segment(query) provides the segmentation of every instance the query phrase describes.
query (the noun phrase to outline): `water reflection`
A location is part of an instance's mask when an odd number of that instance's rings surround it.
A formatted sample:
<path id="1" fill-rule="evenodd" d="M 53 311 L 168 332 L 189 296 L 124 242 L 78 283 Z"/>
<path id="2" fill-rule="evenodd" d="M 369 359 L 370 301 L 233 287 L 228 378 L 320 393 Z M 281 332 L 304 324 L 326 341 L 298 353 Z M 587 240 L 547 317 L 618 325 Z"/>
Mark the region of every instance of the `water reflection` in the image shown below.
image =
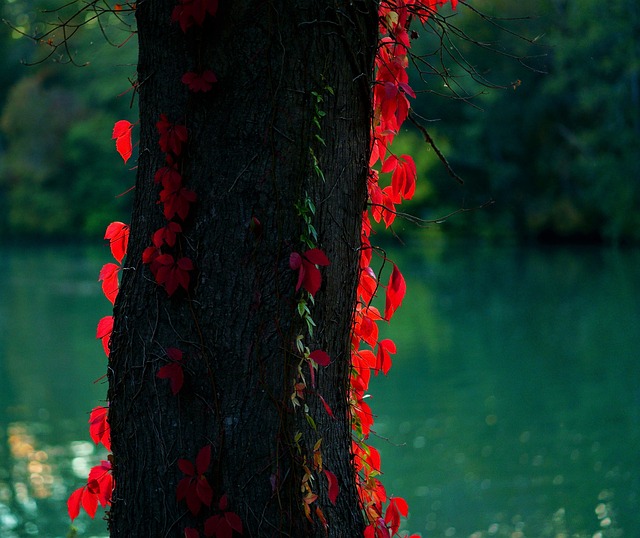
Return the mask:
<path id="1" fill-rule="evenodd" d="M 411 302 L 404 305 L 392 330 L 400 351 L 389 379 L 374 385 L 373 411 L 380 414 L 377 430 L 381 437 L 375 444 L 381 449 L 388 493 L 408 496 L 411 512 L 410 529 L 432 536 L 474 537 L 585 538 L 640 535 L 640 365 L 637 352 L 640 347 L 640 282 L 637 278 L 638 252 L 502 250 L 464 247 L 433 254 L 426 251 L 398 255 L 407 276 Z"/>
<path id="2" fill-rule="evenodd" d="M 640 313 L 639 252 L 551 251 L 469 248 L 422 248 L 393 253 L 407 279 L 409 295 L 391 330 L 399 351 L 388 379 L 372 381 L 373 409 L 378 414 L 376 446 L 382 451 L 387 493 L 406 497 L 410 505 L 409 530 L 431 537 L 507 538 L 611 538 L 640 536 L 640 331 L 636 328 Z M 106 386 L 91 383 L 105 373 L 104 357 L 99 343 L 93 339 L 97 320 L 109 311 L 96 280 L 106 251 L 58 248 L 25 250 L 3 249 L 0 279 L 5 283 L 0 304 L 0 537 L 65 537 L 70 529 L 65 505 L 68 494 L 83 483 L 89 468 L 105 458 L 89 441 L 87 422 L 91 408 L 102 403 Z M 76 524 L 79 536 L 106 536 L 106 524 L 81 515 Z"/>
<path id="3" fill-rule="evenodd" d="M 81 441 L 71 442 L 65 445 L 48 444 L 52 434 L 50 426 L 39 422 L 14 422 L 8 424 L 6 430 L 0 431 L 0 438 L 8 449 L 8 454 L 0 451 L 0 536 L 8 538 L 31 536 L 65 536 L 71 528 L 65 510 L 66 501 L 71 488 L 78 486 L 85 480 L 89 469 L 104 455 L 97 454 L 92 443 Z M 105 534 L 104 522 L 90 524 L 93 529 Z M 80 521 L 79 530 L 87 531 L 86 522 Z"/>
<path id="4" fill-rule="evenodd" d="M 103 457 L 89 441 L 87 422 L 91 408 L 104 398 L 105 386 L 92 384 L 103 372 L 105 367 L 100 346 L 93 338 L 97 319 L 105 309 L 96 280 L 101 261 L 102 251 L 92 249 L 51 247 L 32 249 L 2 248 L 3 265 L 0 269 L 0 277 L 5 284 L 0 305 L 0 536 L 8 538 L 35 536 L 56 538 L 73 534 L 66 511 L 66 500 L 70 492 L 85 482 L 88 469 Z M 106 536 L 106 523 L 83 518 L 76 525 L 79 536 Z"/>

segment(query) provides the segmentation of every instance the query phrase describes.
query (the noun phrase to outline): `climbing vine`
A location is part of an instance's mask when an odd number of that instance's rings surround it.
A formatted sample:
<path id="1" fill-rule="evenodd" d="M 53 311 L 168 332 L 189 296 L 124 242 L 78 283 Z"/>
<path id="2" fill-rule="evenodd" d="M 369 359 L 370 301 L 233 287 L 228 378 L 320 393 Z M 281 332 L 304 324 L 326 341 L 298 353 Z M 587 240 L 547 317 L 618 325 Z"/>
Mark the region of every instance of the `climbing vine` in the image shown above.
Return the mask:
<path id="1" fill-rule="evenodd" d="M 402 517 L 408 516 L 408 505 L 402 497 L 389 497 L 381 481 L 380 453 L 367 443 L 373 427 L 373 414 L 366 401 L 371 374 L 388 373 L 397 347 L 391 339 L 379 339 L 378 322 L 389 321 L 405 299 L 406 283 L 398 267 L 371 245 L 373 222 L 389 227 L 395 220 L 398 205 L 414 196 L 417 169 L 411 155 L 394 155 L 391 144 L 409 114 L 410 98 L 416 98 L 407 73 L 411 43 L 410 26 L 413 17 L 425 23 L 446 0 L 384 0 L 378 5 L 379 35 L 372 94 L 369 172 L 367 181 L 368 207 L 362 215 L 359 274 L 351 331 L 351 363 L 349 393 L 354 471 L 365 524 L 364 538 L 388 538 L 398 535 Z M 315 436 L 307 446 L 314 446 L 308 455 L 302 447 L 303 432 L 297 431 L 291 440 L 301 472 L 300 505 L 307 518 L 327 528 L 329 524 L 320 505 L 318 492 L 321 476 L 330 502 L 335 504 L 340 491 L 336 475 L 323 464 L 323 443 L 306 400 L 317 397 L 330 417 L 335 418 L 332 410 L 318 390 L 315 379 L 319 368 L 328 366 L 333 361 L 327 352 L 312 345 L 316 323 L 313 318 L 314 301 L 322 286 L 322 269 L 332 263 L 321 248 L 315 223 L 316 203 L 306 192 L 295 205 L 302 233 L 289 255 L 289 269 L 295 273 L 295 305 L 301 328 L 291 344 L 297 362 L 291 382 L 290 404 L 293 411 L 301 414 Z M 152 235 L 141 259 L 156 283 L 170 297 L 191 302 L 190 293 L 197 268 L 189 256 L 185 235 L 189 229 L 191 212 L 198 199 L 184 175 L 189 133 L 185 118 L 171 118 L 163 112 L 156 121 L 157 141 L 165 163 L 153 174 L 164 223 Z M 212 444 L 203 445 L 196 454 L 185 454 L 176 461 L 176 473 L 181 473 L 175 497 L 194 516 L 206 514 L 202 528 L 184 527 L 184 537 L 229 537 L 243 534 L 242 520 L 231 508 L 227 493 L 214 491 L 209 474 L 213 463 Z M 109 507 L 114 487 L 111 456 L 90 470 L 87 483 L 73 492 L 68 499 L 68 513 L 73 521 L 82 508 L 93 518 L 99 505 Z M 129 226 L 116 221 L 108 226 L 105 235 L 115 262 L 105 263 L 99 275 L 105 297 L 114 305 L 119 290 L 119 279 L 128 244 Z M 327 85 L 309 92 L 312 103 L 312 143 L 308 148 L 310 173 L 316 181 L 326 181 L 318 155 L 327 142 L 322 137 L 323 105 L 335 92 Z M 216 17 L 219 0 L 178 0 L 170 19 L 183 33 L 199 31 L 206 20 Z M 166 389 L 177 397 L 183 386 L 189 353 L 172 342 L 162 342 L 164 353 L 155 377 L 166 382 Z M 218 80 L 211 66 L 200 65 L 180 77 L 189 92 L 202 93 L 213 91 Z M 90 413 L 89 428 L 91 439 L 111 451 L 108 406 L 99 406 Z M 133 153 L 131 123 L 120 119 L 113 128 L 116 149 L 126 163 Z M 102 317 L 95 332 L 109 358 L 113 316 Z M 392 267 L 386 282 L 373 269 L 374 256 L 380 256 Z M 382 312 L 371 303 L 380 290 L 384 290 L 384 308 Z M 255 234 L 261 233 L 261 224 L 255 216 L 249 225 Z M 458 0 L 450 0 L 454 10 Z"/>

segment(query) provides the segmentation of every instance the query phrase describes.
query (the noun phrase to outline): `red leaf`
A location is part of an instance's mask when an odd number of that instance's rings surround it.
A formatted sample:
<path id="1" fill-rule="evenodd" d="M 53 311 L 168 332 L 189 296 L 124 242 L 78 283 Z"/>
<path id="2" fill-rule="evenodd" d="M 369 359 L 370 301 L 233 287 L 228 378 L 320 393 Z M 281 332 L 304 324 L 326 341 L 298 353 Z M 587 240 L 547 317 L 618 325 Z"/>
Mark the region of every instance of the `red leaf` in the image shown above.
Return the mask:
<path id="1" fill-rule="evenodd" d="M 119 289 L 118 278 L 118 273 L 120 269 L 119 265 L 112 263 L 107 263 L 102 268 L 99 274 L 99 281 L 102 281 L 102 290 L 106 298 L 114 305 Z"/>
<path id="2" fill-rule="evenodd" d="M 108 408 L 100 406 L 93 409 L 90 415 L 89 422 L 89 431 L 91 437 L 95 444 L 102 443 L 108 451 L 111 451 L 110 444 L 110 427 L 107 419 L 108 417 Z"/>
<path id="3" fill-rule="evenodd" d="M 381 172 L 383 173 L 387 173 L 392 171 L 395 170 L 398 160 L 396 156 L 392 154 L 385 160 L 383 166 L 382 164 Z"/>
<path id="4" fill-rule="evenodd" d="M 86 486 L 82 486 L 84 487 L 79 488 L 72 492 L 67 501 L 67 507 L 69 516 L 72 521 L 79 515 L 82 497 Z"/>
<path id="5" fill-rule="evenodd" d="M 197 481 L 194 479 L 190 479 L 190 483 L 189 488 L 187 492 L 186 499 L 186 503 L 189 510 L 195 517 L 198 514 L 202 506 L 202 502 L 198 494 L 197 489 Z"/>
<path id="6" fill-rule="evenodd" d="M 201 448 L 196 458 L 196 470 L 198 475 L 201 475 L 206 472 L 210 464 L 211 458 L 211 445 L 206 445 Z"/>
<path id="7" fill-rule="evenodd" d="M 177 348 L 169 347 L 166 351 L 168 357 L 173 360 L 176 361 L 181 361 L 183 358 L 183 352 Z"/>
<path id="8" fill-rule="evenodd" d="M 96 496 L 102 506 L 105 507 L 111 503 L 111 498 L 114 484 L 111 469 L 111 463 L 103 459 L 99 465 L 95 466 L 90 470 L 88 478 L 89 479 L 88 488 Z"/>
<path id="9" fill-rule="evenodd" d="M 322 396 L 323 395 L 318 394 L 318 396 L 320 399 L 325 409 L 325 410 L 329 416 L 335 419 L 335 416 L 331 408 Z"/>
<path id="10" fill-rule="evenodd" d="M 339 493 L 339 487 L 338 483 L 337 478 L 334 473 L 325 469 L 323 471 L 327 478 L 328 482 L 328 497 L 332 504 L 336 504 L 337 497 Z"/>
<path id="11" fill-rule="evenodd" d="M 217 536 L 217 532 L 220 525 L 220 521 L 222 520 L 222 516 L 219 514 L 215 514 L 207 519 L 204 524 L 204 528 L 205 536 L 210 537 Z"/>
<path id="12" fill-rule="evenodd" d="M 97 510 L 98 502 L 98 495 L 90 492 L 88 487 L 83 489 L 82 498 L 82 506 L 86 513 L 93 519 Z"/>
<path id="13" fill-rule="evenodd" d="M 228 511 L 230 512 L 224 512 L 224 516 L 227 522 L 232 529 L 240 534 L 244 533 L 243 532 L 243 527 L 241 519 L 236 513 Z"/>
<path id="14" fill-rule="evenodd" d="M 152 237 L 152 242 L 155 247 L 160 248 L 165 245 L 172 247 L 176 245 L 177 234 L 181 233 L 182 229 L 179 223 L 171 220 L 167 225 L 157 230 L 154 233 Z"/>
<path id="15" fill-rule="evenodd" d="M 411 156 L 407 155 L 402 155 L 394 172 L 392 177 L 392 181 L 391 185 L 392 189 L 392 196 L 394 203 L 399 203 L 401 198 L 408 200 L 412 198 L 415 191 L 416 178 L 417 174 L 415 164 Z"/>
<path id="16" fill-rule="evenodd" d="M 188 258 L 184 257 L 177 261 L 169 254 L 161 254 L 156 257 L 154 261 L 157 265 L 157 269 L 155 275 L 157 283 L 164 286 L 169 296 L 173 295 L 179 286 L 188 291 L 190 280 L 190 273 L 193 269 L 193 262 Z"/>
<path id="17" fill-rule="evenodd" d="M 183 32 L 186 32 L 188 28 L 195 24 L 201 27 L 207 14 L 214 17 L 218 8 L 218 0 L 180 0 L 179 4 L 174 9 L 171 18 L 173 22 L 178 22 Z"/>
<path id="18" fill-rule="evenodd" d="M 188 138 L 188 131 L 184 125 L 174 124 L 169 121 L 166 115 L 160 114 L 160 120 L 155 124 L 160 135 L 159 143 L 161 150 L 165 153 L 175 156 L 179 156 L 182 152 L 183 147 L 186 143 Z"/>
<path id="19" fill-rule="evenodd" d="M 300 254 L 296 252 L 292 252 L 290 255 L 289 261 L 289 265 L 292 270 L 298 270 L 301 266 L 302 262 L 302 258 Z"/>
<path id="20" fill-rule="evenodd" d="M 315 265 L 303 259 L 303 264 L 300 270 L 300 274 L 302 275 L 302 285 L 313 297 L 317 293 L 321 286 L 322 278 L 320 271 Z"/>
<path id="21" fill-rule="evenodd" d="M 126 163 L 132 154 L 131 129 L 132 125 L 128 120 L 120 120 L 115 123 L 113 131 L 112 138 L 116 140 L 116 149 L 125 162 Z"/>
<path id="22" fill-rule="evenodd" d="M 173 187 L 175 188 L 179 187 L 182 183 L 182 176 L 174 166 L 165 166 L 158 169 L 154 175 L 154 182 L 160 184 L 165 188 Z"/>
<path id="23" fill-rule="evenodd" d="M 178 483 L 176 490 L 176 497 L 178 501 L 180 501 L 185 498 L 190 488 L 191 481 L 192 481 L 191 477 L 186 477 L 181 479 Z M 180 460 L 183 461 L 185 460 Z"/>
<path id="24" fill-rule="evenodd" d="M 157 374 L 157 377 L 163 379 L 169 379 L 171 390 L 173 395 L 177 394 L 183 386 L 184 378 L 183 367 L 179 364 L 174 362 L 160 368 Z"/>
<path id="25" fill-rule="evenodd" d="M 104 351 L 108 358 L 110 353 L 109 346 L 109 342 L 113 328 L 113 322 L 114 324 L 113 316 L 106 316 L 101 318 L 99 322 L 97 327 L 96 338 L 101 339 Z"/>
<path id="26" fill-rule="evenodd" d="M 402 303 L 406 290 L 406 284 L 404 278 L 395 264 L 393 264 L 393 268 L 387 288 L 386 292 L 385 317 L 386 321 L 390 320 L 395 311 Z"/>
<path id="27" fill-rule="evenodd" d="M 378 342 L 378 348 L 376 358 L 376 371 L 381 370 L 386 375 L 390 369 L 392 365 L 392 361 L 390 355 L 392 353 L 396 353 L 396 347 L 394 342 L 390 339 L 386 339 Z"/>
<path id="28" fill-rule="evenodd" d="M 406 517 L 408 513 L 408 506 L 405 500 L 399 497 L 391 497 L 389 500 L 389 504 L 386 510 L 385 515 L 384 522 L 390 527 L 391 535 L 395 535 L 397 532 L 400 525 L 400 515 Z"/>
<path id="29" fill-rule="evenodd" d="M 200 476 L 197 480 L 196 485 L 196 489 L 198 496 L 201 501 L 205 506 L 210 507 L 212 500 L 213 496 L 213 492 L 210 485 L 207 480 L 205 476 Z"/>
<path id="30" fill-rule="evenodd" d="M 129 226 L 121 222 L 113 222 L 107 226 L 104 238 L 109 240 L 111 253 L 118 263 L 121 263 L 127 250 L 129 235 Z"/>
<path id="31" fill-rule="evenodd" d="M 186 475 L 190 477 L 196 476 L 195 475 L 195 468 L 194 464 L 190 461 L 185 459 L 179 459 L 178 462 L 178 466 L 181 471 Z"/>
<path id="32" fill-rule="evenodd" d="M 330 261 L 322 250 L 316 248 L 312 249 L 306 251 L 303 255 L 307 260 L 316 265 L 324 266 L 328 266 L 330 263 Z"/>
<path id="33" fill-rule="evenodd" d="M 189 213 L 190 205 L 196 201 L 197 197 L 196 193 L 184 187 L 175 188 L 165 188 L 159 192 L 159 200 L 164 204 L 163 211 L 164 215 L 167 220 L 171 220 L 177 215 L 184 221 Z"/>
<path id="34" fill-rule="evenodd" d="M 202 73 L 190 72 L 185 73 L 182 77 L 182 82 L 188 86 L 191 91 L 196 92 L 206 92 L 210 91 L 213 85 L 218 80 L 212 70 L 207 70 Z"/>
<path id="35" fill-rule="evenodd" d="M 320 366 L 327 366 L 330 364 L 331 360 L 329 356 L 325 351 L 321 350 L 313 350 L 309 355 L 310 358 Z"/>
<path id="36" fill-rule="evenodd" d="M 194 528 L 185 528 L 184 531 L 184 537 L 187 538 L 200 538 L 200 534 L 198 530 Z"/>

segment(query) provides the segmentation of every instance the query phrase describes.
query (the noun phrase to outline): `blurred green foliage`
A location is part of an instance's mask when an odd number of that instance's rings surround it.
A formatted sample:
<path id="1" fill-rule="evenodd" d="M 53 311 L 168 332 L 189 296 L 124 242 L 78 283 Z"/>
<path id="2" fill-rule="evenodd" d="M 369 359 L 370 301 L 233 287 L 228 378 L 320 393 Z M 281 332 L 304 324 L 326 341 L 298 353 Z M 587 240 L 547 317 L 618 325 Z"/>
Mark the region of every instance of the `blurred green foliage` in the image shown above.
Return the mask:
<path id="1" fill-rule="evenodd" d="M 508 240 L 640 242 L 640 74 L 640 4 L 635 0 L 541 0 L 533 3 L 504 0 L 471 0 L 455 13 L 442 12 L 443 19 L 430 21 L 432 28 L 415 28 L 420 37 L 414 41 L 413 52 L 422 58 L 415 61 L 410 83 L 419 94 L 412 107 L 457 174 L 466 180 L 458 186 L 419 132 L 406 123 L 407 129 L 398 137 L 394 151 L 414 155 L 420 179 L 414 200 L 402 210 L 431 221 L 463 208 L 476 208 L 493 199 L 492 206 L 460 213 L 440 224 L 428 225 L 439 232 Z M 116 197 L 131 187 L 134 180 L 114 150 L 110 132 L 116 119 L 136 120 L 130 82 L 135 76 L 135 34 L 112 14 L 101 17 L 102 28 L 87 10 L 83 15 L 88 22 L 71 38 L 69 50 L 58 49 L 51 58 L 38 63 L 51 48 L 27 39 L 7 25 L 0 28 L 0 223 L 1 234 L 88 235 L 101 234 L 108 221 L 126 220 L 131 196 Z M 39 10 L 62 4 L 59 0 L 7 0 L 0 9 L 2 16 L 27 35 L 47 30 L 40 21 L 62 18 L 61 12 L 42 14 Z M 416 229 L 413 224 L 397 219 L 393 229 Z M 36 62 L 27 68 L 19 61 Z"/>
<path id="2" fill-rule="evenodd" d="M 640 4 L 635 0 L 542 0 L 534 3 L 499 0 L 473 0 L 468 5 L 498 19 L 489 21 L 472 10 L 460 7 L 459 14 L 448 19 L 470 38 L 444 44 L 452 52 L 454 44 L 469 65 L 463 66 L 452 59 L 445 62 L 450 73 L 447 85 L 461 97 L 477 96 L 468 101 L 439 97 L 436 93 L 448 93 L 440 80 L 416 101 L 414 108 L 422 117 L 439 121 L 424 123 L 435 141 L 444 151 L 454 170 L 466 180 L 461 188 L 452 181 L 443 165 L 422 169 L 422 177 L 433 184 L 431 200 L 421 209 L 427 218 L 463 207 L 476 207 L 493 198 L 495 202 L 491 207 L 458 215 L 443 225 L 445 231 L 499 238 L 560 242 L 638 242 L 640 238 L 640 45 Z M 465 75 L 471 68 L 488 83 L 505 86 L 503 90 L 488 89 Z M 438 37 L 427 37 L 420 51 L 436 50 Z M 420 151 L 420 144 L 416 144 L 413 153 Z"/>
<path id="3" fill-rule="evenodd" d="M 81 25 L 66 45 L 54 49 L 46 42 L 61 43 L 63 33 L 41 22 L 65 19 L 81 5 L 77 3 L 59 11 L 44 12 L 62 5 L 59 1 L 8 0 L 0 9 L 2 17 L 10 23 L 0 26 L 0 70 L 2 82 L 0 93 L 0 228 L 1 236 L 26 235 L 54 237 L 77 236 L 95 236 L 103 233 L 108 222 L 128 219 L 130 197 L 118 196 L 132 186 L 134 178 L 115 151 L 110 133 L 116 120 L 125 118 L 134 122 L 138 112 L 129 109 L 132 102 L 129 79 L 134 77 L 136 56 L 135 37 L 123 46 L 117 46 L 131 36 L 131 29 L 111 15 L 101 16 L 101 25 L 88 9 L 72 22 Z M 41 35 L 50 29 L 55 30 L 40 42 L 25 36 Z"/>

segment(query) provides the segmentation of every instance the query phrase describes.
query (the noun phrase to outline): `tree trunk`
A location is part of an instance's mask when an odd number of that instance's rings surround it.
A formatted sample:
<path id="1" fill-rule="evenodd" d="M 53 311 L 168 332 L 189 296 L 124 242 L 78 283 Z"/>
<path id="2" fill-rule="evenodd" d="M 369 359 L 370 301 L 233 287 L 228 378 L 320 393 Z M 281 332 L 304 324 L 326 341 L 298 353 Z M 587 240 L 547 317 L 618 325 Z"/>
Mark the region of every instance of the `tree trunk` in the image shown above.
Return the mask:
<path id="1" fill-rule="evenodd" d="M 171 19 L 173 0 L 144 0 L 138 3 L 140 142 L 131 237 L 115 313 L 109 370 L 110 423 L 116 485 L 110 517 L 111 537 L 182 537 L 186 526 L 203 530 L 203 521 L 219 511 L 219 499 L 226 494 L 228 509 L 241 517 L 245 536 L 361 536 L 364 528 L 351 459 L 351 431 L 348 401 L 351 320 L 357 282 L 361 219 L 366 199 L 370 127 L 370 88 L 377 29 L 377 2 L 312 0 L 222 2 L 216 15 L 184 32 Z M 165 225 L 153 174 L 166 164 L 155 126 L 162 113 L 189 131 L 181 163 L 185 186 L 199 197 L 185 221 L 175 250 L 195 263 L 188 293 L 180 289 L 170 298 L 140 259 L 154 231 Z M 331 265 L 322 268 L 322 286 L 309 306 L 315 327 L 311 336 L 297 306 L 303 290 L 295 291 L 298 273 L 289 267 L 290 253 L 308 250 L 299 237 L 310 234 L 304 215 L 318 232 L 317 246 L 327 254 Z M 213 490 L 213 503 L 194 516 L 176 497 L 177 484 L 185 475 L 178 467 L 178 459 L 194 461 L 200 448 L 212 446 L 211 463 L 205 475 Z M 184 386 L 173 396 L 168 380 L 156 377 L 159 369 L 169 363 L 167 348 L 183 350 Z M 192 92 L 180 81 L 185 72 L 212 69 L 219 80 L 209 92 Z M 312 384 L 308 364 L 295 347 L 298 334 L 310 350 L 326 350 L 333 362 L 319 367 Z M 334 505 L 329 498 L 327 476 L 312 466 L 314 445 L 320 440 L 323 467 L 336 475 L 340 492 Z M 319 496 L 305 517 L 302 489 L 306 466 L 312 470 L 311 490 Z M 307 385 L 301 407 L 291 404 L 300 363 Z M 317 211 L 300 215 L 308 195 Z M 329 523 L 326 532 L 315 507 L 319 507 Z M 333 415 L 324 408 L 322 395 Z"/>

